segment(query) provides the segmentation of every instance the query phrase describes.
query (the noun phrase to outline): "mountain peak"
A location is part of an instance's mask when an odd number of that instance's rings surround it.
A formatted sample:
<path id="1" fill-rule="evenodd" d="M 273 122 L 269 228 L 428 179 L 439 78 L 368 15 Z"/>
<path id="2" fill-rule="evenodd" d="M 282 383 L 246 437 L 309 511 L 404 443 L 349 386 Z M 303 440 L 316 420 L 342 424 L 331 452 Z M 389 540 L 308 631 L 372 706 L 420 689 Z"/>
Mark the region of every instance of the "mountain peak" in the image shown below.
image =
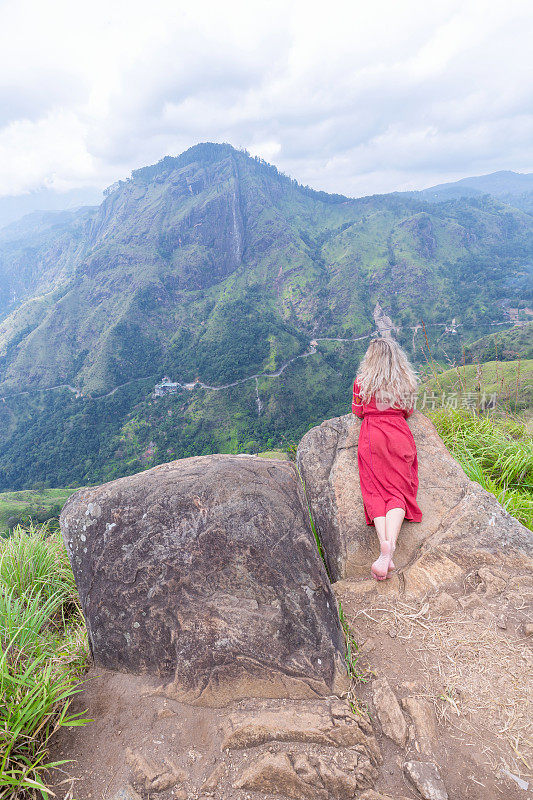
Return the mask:
<path id="1" fill-rule="evenodd" d="M 192 146 L 177 156 L 173 156 L 167 155 L 155 164 L 146 166 L 133 171 L 131 177 L 134 180 L 144 182 L 151 181 L 154 177 L 167 174 L 178 168 L 187 166 L 192 163 L 201 163 L 205 165 L 214 163 L 222 160 L 231 155 L 239 153 L 233 146 L 227 143 L 218 143 L 204 142 Z"/>
<path id="2" fill-rule="evenodd" d="M 309 190 L 262 160 L 223 144 L 203 143 L 137 172 L 110 193 L 98 209 L 72 213 L 72 217 L 28 219 L 17 235 L 0 242 L 0 389 L 0 487 L 18 488 L 43 477 L 59 486 L 74 480 L 85 485 L 163 460 L 229 448 L 267 449 L 332 409 L 344 409 L 352 372 L 376 326 L 373 311 L 378 303 L 417 362 L 423 359 L 420 320 L 424 321 L 435 358 L 462 358 L 462 346 L 492 330 L 492 324 L 510 324 L 509 309 L 525 311 L 529 298 L 532 217 L 483 198 L 448 203 L 424 202 L 420 196 L 385 196 L 352 200 Z M 161 376 L 169 375 L 173 398 L 154 394 Z"/>

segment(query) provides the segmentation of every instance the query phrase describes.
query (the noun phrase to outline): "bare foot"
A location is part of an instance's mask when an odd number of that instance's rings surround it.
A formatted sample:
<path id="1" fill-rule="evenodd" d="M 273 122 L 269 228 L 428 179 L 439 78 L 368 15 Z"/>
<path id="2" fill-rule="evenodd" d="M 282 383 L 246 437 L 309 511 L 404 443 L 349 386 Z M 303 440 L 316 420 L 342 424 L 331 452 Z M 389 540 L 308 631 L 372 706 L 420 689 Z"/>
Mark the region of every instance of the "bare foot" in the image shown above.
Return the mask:
<path id="1" fill-rule="evenodd" d="M 377 560 L 373 562 L 371 570 L 373 577 L 377 580 L 385 580 L 388 576 L 391 560 L 391 543 L 386 541 L 381 544 L 381 553 Z"/>

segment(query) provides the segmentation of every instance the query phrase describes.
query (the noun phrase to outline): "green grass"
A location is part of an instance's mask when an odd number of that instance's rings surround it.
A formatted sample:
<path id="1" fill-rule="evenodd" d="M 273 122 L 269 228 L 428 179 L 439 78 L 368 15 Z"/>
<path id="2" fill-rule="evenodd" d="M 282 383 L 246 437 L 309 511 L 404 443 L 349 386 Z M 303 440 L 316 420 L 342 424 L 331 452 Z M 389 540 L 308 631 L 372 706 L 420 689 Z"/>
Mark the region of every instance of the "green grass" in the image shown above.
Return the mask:
<path id="1" fill-rule="evenodd" d="M 462 466 L 468 476 L 494 495 L 505 509 L 533 531 L 533 437 L 523 421 L 510 417 L 505 418 L 461 409 L 441 408 L 429 414 L 446 446 Z"/>
<path id="2" fill-rule="evenodd" d="M 27 530 L 17 527 L 10 538 L 0 539 L 0 800 L 28 800 L 32 798 L 49 798 L 45 783 L 47 770 L 64 762 L 48 762 L 48 746 L 50 739 L 59 728 L 81 725 L 86 722 L 82 715 L 69 714 L 70 701 L 79 690 L 81 677 L 86 667 L 88 650 L 85 627 L 67 555 L 59 533 L 43 525 L 38 527 L 30 526 Z"/>
<path id="3" fill-rule="evenodd" d="M 289 456 L 285 451 L 279 450 L 269 450 L 257 453 L 258 456 L 269 459 L 289 460 Z"/>
<path id="4" fill-rule="evenodd" d="M 311 508 L 307 496 L 305 482 L 301 474 L 299 467 L 297 465 L 297 470 L 300 481 L 302 485 L 305 501 L 309 518 L 310 525 L 320 557 L 323 563 L 329 580 L 331 581 L 331 577 L 323 545 L 312 515 Z"/>
<path id="5" fill-rule="evenodd" d="M 478 402 L 482 403 L 484 394 L 487 401 L 492 395 L 496 396 L 498 412 L 503 414 L 529 412 L 533 406 L 533 360 L 495 361 L 456 367 L 439 372 L 435 376 L 429 375 L 423 383 L 420 395 L 422 397 L 426 389 L 440 396 L 445 396 L 451 404 L 476 406 Z"/>
<path id="6" fill-rule="evenodd" d="M 0 537 L 5 535 L 19 523 L 25 524 L 31 520 L 40 523 L 58 517 L 62 507 L 68 498 L 75 490 L 74 488 L 56 488 L 52 489 L 36 489 L 16 491 L 11 491 L 0 493 Z"/>
<path id="7" fill-rule="evenodd" d="M 361 653 L 360 648 L 350 627 L 345 617 L 341 603 L 338 601 L 339 618 L 345 639 L 346 647 L 345 661 L 349 677 L 358 683 L 367 683 L 373 675 L 373 672 L 366 667 L 360 665 Z"/>

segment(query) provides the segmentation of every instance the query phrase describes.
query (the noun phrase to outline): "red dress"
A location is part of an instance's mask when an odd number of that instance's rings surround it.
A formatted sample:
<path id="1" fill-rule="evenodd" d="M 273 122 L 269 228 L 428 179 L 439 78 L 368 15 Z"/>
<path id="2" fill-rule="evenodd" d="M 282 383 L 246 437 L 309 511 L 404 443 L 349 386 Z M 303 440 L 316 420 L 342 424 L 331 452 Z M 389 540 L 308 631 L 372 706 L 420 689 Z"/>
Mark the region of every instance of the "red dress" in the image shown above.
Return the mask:
<path id="1" fill-rule="evenodd" d="M 413 409 L 407 410 L 390 407 L 380 411 L 373 397 L 368 405 L 364 405 L 360 396 L 358 383 L 354 380 L 352 410 L 362 421 L 358 445 L 358 462 L 360 482 L 367 525 L 372 525 L 375 516 L 384 516 L 388 510 L 397 507 L 405 508 L 405 519 L 417 522 L 422 520 L 422 513 L 416 501 L 418 486 L 418 467 L 416 446 L 413 435 L 405 420 L 412 413 Z"/>

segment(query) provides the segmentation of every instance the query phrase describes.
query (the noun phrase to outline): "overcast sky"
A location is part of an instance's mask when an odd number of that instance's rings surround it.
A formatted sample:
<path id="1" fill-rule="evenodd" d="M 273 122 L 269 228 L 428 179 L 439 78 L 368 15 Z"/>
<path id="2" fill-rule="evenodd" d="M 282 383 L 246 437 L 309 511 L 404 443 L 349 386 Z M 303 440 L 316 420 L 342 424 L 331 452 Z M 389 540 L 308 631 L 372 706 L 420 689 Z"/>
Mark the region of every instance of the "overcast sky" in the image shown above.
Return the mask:
<path id="1" fill-rule="evenodd" d="M 48 188 L 64 191 L 86 186 L 105 187 L 138 167 L 178 153 L 200 141 L 226 141 L 269 160 L 295 178 L 318 189 L 356 195 L 424 187 L 448 180 L 505 169 L 531 172 L 533 131 L 532 76 L 533 6 L 530 0 L 358 0 L 313 2 L 169 0 L 90 0 L 0 0 L 0 197 Z"/>

